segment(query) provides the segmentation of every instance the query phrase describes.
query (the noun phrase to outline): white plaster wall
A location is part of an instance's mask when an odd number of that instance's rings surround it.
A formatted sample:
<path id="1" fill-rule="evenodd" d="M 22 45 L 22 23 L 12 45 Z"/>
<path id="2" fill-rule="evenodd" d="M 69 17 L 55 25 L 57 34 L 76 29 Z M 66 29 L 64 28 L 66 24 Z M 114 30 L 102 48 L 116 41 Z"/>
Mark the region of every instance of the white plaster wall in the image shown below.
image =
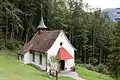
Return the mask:
<path id="1" fill-rule="evenodd" d="M 42 53 L 35 52 L 35 62 L 33 62 L 33 55 L 28 52 L 24 54 L 24 59 L 19 61 L 25 62 L 23 63 L 25 64 L 32 64 L 30 63 L 34 64 L 44 70 L 46 70 L 46 56 L 43 52 L 42 57 L 42 65 L 39 64 L 39 54 L 40 54 Z M 21 59 L 21 57 L 19 55 L 19 59 Z"/>
<path id="2" fill-rule="evenodd" d="M 36 53 L 35 51 L 35 62 L 34 63 L 39 65 L 39 53 Z"/>
<path id="3" fill-rule="evenodd" d="M 34 64 L 44 70 L 46 70 L 46 57 L 44 53 L 43 54 L 41 53 L 35 52 L 35 62 L 32 62 L 32 64 Z M 39 59 L 39 57 L 40 59 L 39 54 L 42 54 L 42 65 L 40 64 Z"/>
<path id="4" fill-rule="evenodd" d="M 42 55 L 42 64 L 41 68 L 45 70 L 46 70 L 46 64 L 47 66 L 46 61 L 46 55 Z"/>
<path id="5" fill-rule="evenodd" d="M 28 52 L 24 54 L 24 64 L 28 64 L 32 62 L 32 54 L 31 54 Z"/>
<path id="6" fill-rule="evenodd" d="M 70 67 L 74 66 L 74 48 L 70 45 L 63 32 L 61 30 L 61 32 L 56 40 L 50 49 L 47 51 L 48 55 L 48 61 L 50 58 L 50 56 L 56 56 L 58 51 L 60 47 L 60 43 L 63 42 L 62 48 L 63 47 L 72 55 L 73 59 L 71 59 L 65 60 L 65 68 L 67 68 L 67 70 L 70 70 Z M 48 69 L 49 69 L 49 68 L 48 67 Z"/>

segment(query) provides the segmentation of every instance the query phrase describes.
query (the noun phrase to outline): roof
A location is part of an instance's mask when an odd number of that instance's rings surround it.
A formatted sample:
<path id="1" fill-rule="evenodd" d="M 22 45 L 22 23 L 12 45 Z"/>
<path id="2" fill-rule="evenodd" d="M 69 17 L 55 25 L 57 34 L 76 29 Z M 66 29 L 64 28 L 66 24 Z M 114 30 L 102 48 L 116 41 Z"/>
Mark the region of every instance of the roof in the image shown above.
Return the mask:
<path id="1" fill-rule="evenodd" d="M 62 47 L 60 48 L 59 49 L 59 50 L 57 54 L 57 59 L 61 60 L 72 59 L 73 58 L 68 51 L 67 51 Z"/>
<path id="2" fill-rule="evenodd" d="M 62 30 L 56 30 L 52 31 L 39 31 L 41 32 L 38 31 L 34 36 L 28 43 L 29 44 L 26 44 L 20 52 L 20 54 L 23 54 L 30 50 L 40 52 L 46 52 L 49 48 L 50 50 L 50 48 L 57 38 L 61 31 Z"/>

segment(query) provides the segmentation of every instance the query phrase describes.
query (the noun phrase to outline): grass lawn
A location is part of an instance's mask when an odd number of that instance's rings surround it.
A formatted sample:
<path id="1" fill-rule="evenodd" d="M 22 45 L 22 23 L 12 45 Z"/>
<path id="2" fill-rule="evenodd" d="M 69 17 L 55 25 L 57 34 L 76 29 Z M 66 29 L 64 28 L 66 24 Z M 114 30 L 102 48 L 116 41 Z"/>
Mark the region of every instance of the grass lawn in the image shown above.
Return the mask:
<path id="1" fill-rule="evenodd" d="M 55 80 L 55 78 L 50 78 L 47 74 L 46 72 L 41 71 L 37 70 L 34 68 L 30 66 L 26 65 L 25 65 L 17 60 L 16 59 L 16 58 L 12 56 L 8 56 L 8 54 L 12 54 L 14 52 L 6 51 L 0 51 L 0 80 Z M 59 80 L 75 80 L 67 77 L 59 77 Z"/>
<path id="2" fill-rule="evenodd" d="M 78 67 L 76 70 L 76 71 L 80 77 L 81 77 L 87 80 L 116 80 L 112 78 L 107 75 L 102 74 L 92 71 L 86 69 L 81 67 Z"/>
<path id="3" fill-rule="evenodd" d="M 37 70 L 34 68 L 30 66 L 26 65 L 25 65 L 17 60 L 14 56 L 13 58 L 13 54 L 15 53 L 8 51 L 0 51 L 0 80 L 55 80 L 55 78 L 50 78 L 47 74 L 46 72 L 41 71 Z M 78 67 L 76 70 L 79 76 L 87 80 L 116 80 L 106 75 L 94 72 L 95 71 L 91 71 L 81 67 Z M 59 80 L 74 80 L 74 79 L 66 77 L 59 77 Z M 12 56 L 10 56 L 11 54 Z"/>

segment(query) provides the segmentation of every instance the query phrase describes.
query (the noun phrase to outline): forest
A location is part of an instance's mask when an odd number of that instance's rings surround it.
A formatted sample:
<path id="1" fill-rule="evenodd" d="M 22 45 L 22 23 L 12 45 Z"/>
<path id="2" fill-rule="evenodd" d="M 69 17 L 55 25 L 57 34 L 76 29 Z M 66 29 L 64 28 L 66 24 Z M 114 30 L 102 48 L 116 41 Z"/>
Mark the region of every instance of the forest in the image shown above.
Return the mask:
<path id="1" fill-rule="evenodd" d="M 82 0 L 0 0 L 0 50 L 8 49 L 11 50 L 20 50 L 24 45 L 26 43 L 30 40 L 35 33 L 41 18 L 41 13 L 42 13 L 44 20 L 45 24 L 48 28 L 50 30 L 64 30 L 64 31 L 71 42 L 77 50 L 75 54 L 76 58 L 75 60 L 78 65 L 80 65 L 84 66 L 89 69 L 92 70 L 106 74 L 108 74 L 118 78 L 120 77 L 120 22 L 110 22 L 110 20 L 107 14 L 102 15 L 100 9 L 96 9 L 89 7 L 88 3 L 84 4 Z"/>

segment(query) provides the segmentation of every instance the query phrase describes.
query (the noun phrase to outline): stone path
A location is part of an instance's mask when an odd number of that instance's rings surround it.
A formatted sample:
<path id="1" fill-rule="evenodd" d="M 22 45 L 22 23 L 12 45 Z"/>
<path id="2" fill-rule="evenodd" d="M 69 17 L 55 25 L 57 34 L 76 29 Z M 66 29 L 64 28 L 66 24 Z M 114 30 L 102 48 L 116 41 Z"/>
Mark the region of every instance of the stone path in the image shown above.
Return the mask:
<path id="1" fill-rule="evenodd" d="M 79 77 L 77 73 L 76 72 L 66 71 L 60 71 L 62 72 L 58 75 L 61 76 L 65 76 L 70 77 L 76 80 L 86 80 L 84 79 Z"/>

